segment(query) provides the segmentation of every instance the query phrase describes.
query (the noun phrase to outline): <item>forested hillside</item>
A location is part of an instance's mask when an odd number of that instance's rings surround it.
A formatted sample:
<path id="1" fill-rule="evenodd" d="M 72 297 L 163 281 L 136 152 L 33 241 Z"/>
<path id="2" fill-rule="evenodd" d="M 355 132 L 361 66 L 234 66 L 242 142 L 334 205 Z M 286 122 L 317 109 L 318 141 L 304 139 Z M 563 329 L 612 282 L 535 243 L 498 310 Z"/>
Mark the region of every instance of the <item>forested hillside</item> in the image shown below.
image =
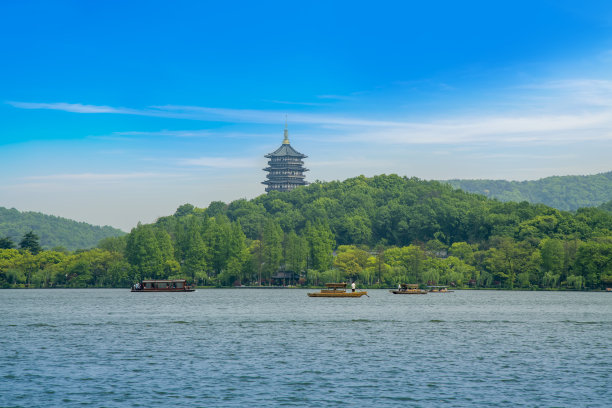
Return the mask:
<path id="1" fill-rule="evenodd" d="M 36 212 L 21 212 L 15 209 L 7 209 L 0 206 L 0 238 L 7 237 L 17 246 L 24 235 L 32 230 L 40 239 L 40 245 L 47 250 L 56 247 L 61 247 L 70 250 L 94 248 L 103 238 L 125 235 L 123 231 L 108 226 L 102 227 Z"/>
<path id="2" fill-rule="evenodd" d="M 533 181 L 480 180 L 447 180 L 454 187 L 469 192 L 480 194 L 503 201 L 513 201 L 517 202 L 526 201 L 533 203 L 542 203 L 561 210 L 572 211 L 582 207 L 590 207 L 597 206 L 612 199 L 612 172 L 583 176 L 559 176 L 549 177 Z"/>
<path id="3" fill-rule="evenodd" d="M 612 213 L 612 201 L 610 201 L 608 202 L 603 204 L 599 206 L 599 208 L 605 211 Z"/>
<path id="4" fill-rule="evenodd" d="M 265 285 L 289 283 L 311 285 L 334 281 L 357 281 L 363 286 L 388 287 L 402 283 L 437 284 L 476 288 L 575 289 L 599 289 L 612 285 L 612 214 L 597 208 L 582 208 L 575 213 L 565 212 L 540 204 L 501 202 L 452 188 L 449 184 L 390 175 L 368 178 L 361 176 L 341 182 L 316 183 L 285 193 L 274 192 L 249 200 L 242 199 L 229 203 L 213 202 L 206 209 L 184 204 L 172 215 L 158 219 L 154 224 L 139 225 L 126 236 L 104 239 L 97 249 L 68 254 L 52 251 L 0 250 L 0 284 L 6 287 L 24 286 L 45 287 L 102 287 L 127 286 L 143 278 L 183 278 L 200 285 Z"/>

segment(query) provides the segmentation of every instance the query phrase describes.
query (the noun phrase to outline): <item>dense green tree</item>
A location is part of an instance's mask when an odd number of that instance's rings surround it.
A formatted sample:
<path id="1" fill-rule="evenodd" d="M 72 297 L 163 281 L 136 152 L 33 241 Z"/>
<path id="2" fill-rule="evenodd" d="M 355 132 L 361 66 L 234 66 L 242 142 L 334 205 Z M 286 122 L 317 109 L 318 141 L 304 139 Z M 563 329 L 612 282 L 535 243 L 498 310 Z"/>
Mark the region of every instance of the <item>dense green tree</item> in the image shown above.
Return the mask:
<path id="1" fill-rule="evenodd" d="M 102 239 L 98 244 L 97 248 L 106 250 L 110 252 L 125 253 L 126 247 L 126 236 L 121 236 L 117 237 L 110 237 Z"/>
<path id="2" fill-rule="evenodd" d="M 15 247 L 15 245 L 14 243 L 10 237 L 2 237 L 4 238 L 0 238 L 0 249 L 10 249 Z"/>
<path id="3" fill-rule="evenodd" d="M 333 265 L 337 268 L 351 281 L 357 280 L 358 276 L 362 274 L 367 265 L 369 254 L 365 251 L 354 246 L 348 246 L 344 245 L 338 247 L 337 253 L 333 261 Z"/>
<path id="4" fill-rule="evenodd" d="M 20 248 L 29 251 L 34 255 L 40 252 L 42 249 L 39 243 L 39 237 L 32 230 L 24 235 L 20 243 Z"/>
<path id="5" fill-rule="evenodd" d="M 548 272 L 555 276 L 563 277 L 565 270 L 564 266 L 565 252 L 562 241 L 557 239 L 545 238 L 540 243 L 541 265 L 541 269 L 544 274 Z"/>
<path id="6" fill-rule="evenodd" d="M 182 263 L 181 272 L 187 276 L 196 283 L 208 280 L 209 276 L 207 272 L 208 266 L 207 262 L 208 254 L 208 248 L 205 246 L 201 231 L 202 224 L 197 218 L 192 217 L 189 222 L 183 235 L 182 244 Z"/>
<path id="7" fill-rule="evenodd" d="M 187 203 L 180 206 L 179 206 L 175 212 L 174 216 L 177 217 L 183 217 L 188 215 L 193 214 L 195 207 L 192 205 Z"/>
<path id="8" fill-rule="evenodd" d="M 228 218 L 223 214 L 219 214 L 212 219 L 203 235 L 204 243 L 207 248 L 207 262 L 208 266 L 212 271 L 213 276 L 217 276 L 226 268 L 230 258 L 230 246 L 231 226 Z"/>
<path id="9" fill-rule="evenodd" d="M 221 284 L 227 285 L 231 285 L 235 283 L 241 283 L 245 278 L 245 267 L 249 259 L 249 252 L 246 243 L 246 238 L 239 223 L 234 223 L 229 226 L 227 245 L 227 260 L 221 273 L 219 274 L 218 279 Z"/>
<path id="10" fill-rule="evenodd" d="M 612 236 L 608 238 L 596 241 L 584 243 L 579 247 L 575 263 L 575 276 L 583 276 L 583 285 L 588 288 L 596 288 L 601 286 L 602 278 L 612 275 Z"/>
<path id="11" fill-rule="evenodd" d="M 126 246 L 126 256 L 129 262 L 135 267 L 139 274 L 140 278 L 155 279 L 163 278 L 167 277 L 166 272 L 166 261 L 172 261 L 171 249 L 166 246 L 170 243 L 152 225 L 142 225 L 139 223 L 137 227 L 132 230 L 127 239 Z"/>
<path id="12" fill-rule="evenodd" d="M 261 245 L 262 243 L 262 264 L 263 278 L 269 282 L 271 276 L 275 274 L 279 269 L 282 258 L 282 250 L 283 234 L 282 230 L 278 224 L 272 220 L 268 220 L 263 227 Z"/>
<path id="13" fill-rule="evenodd" d="M 298 273 L 300 273 L 305 270 L 308 257 L 308 243 L 304 237 L 297 235 L 293 230 L 286 234 L 285 235 L 285 239 L 283 247 L 284 251 L 283 257 L 286 269 Z"/>
<path id="14" fill-rule="evenodd" d="M 329 227 L 326 223 L 318 223 L 314 225 L 307 223 L 305 234 L 309 247 L 309 269 L 312 269 L 320 271 L 325 271 L 331 268 L 333 257 L 333 249 L 335 246 L 334 236 Z"/>

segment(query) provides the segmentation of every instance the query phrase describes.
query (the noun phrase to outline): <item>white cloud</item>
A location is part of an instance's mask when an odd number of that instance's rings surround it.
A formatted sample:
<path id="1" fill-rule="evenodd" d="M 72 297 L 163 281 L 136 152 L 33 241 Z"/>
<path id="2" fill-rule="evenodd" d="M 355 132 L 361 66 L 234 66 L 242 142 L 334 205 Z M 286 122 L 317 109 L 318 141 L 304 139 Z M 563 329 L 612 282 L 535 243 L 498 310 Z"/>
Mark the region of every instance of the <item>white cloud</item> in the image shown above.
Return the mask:
<path id="1" fill-rule="evenodd" d="M 179 160 L 179 165 L 190 166 L 195 166 L 215 168 L 222 168 L 226 169 L 235 168 L 252 168 L 257 166 L 261 163 L 251 157 L 247 158 L 237 158 L 215 157 L 200 157 L 198 158 L 188 158 Z"/>
<path id="2" fill-rule="evenodd" d="M 108 106 L 85 105 L 81 104 L 59 103 L 43 103 L 21 102 L 9 101 L 8 104 L 21 109 L 44 109 L 57 110 L 76 113 L 108 113 L 131 114 L 135 113 L 133 109 L 116 108 Z"/>
<path id="3" fill-rule="evenodd" d="M 324 106 L 324 104 L 323 103 L 311 102 L 300 102 L 292 101 L 272 100 L 263 100 L 263 102 L 267 102 L 277 104 L 292 105 L 313 106 Z"/>
<path id="4" fill-rule="evenodd" d="M 319 128 L 316 132 L 322 141 L 403 144 L 521 143 L 541 142 L 548 143 L 593 140 L 612 140 L 612 81 L 595 79 L 582 79 L 578 78 L 543 82 L 514 88 L 520 95 L 508 96 L 503 109 L 492 112 L 486 107 L 481 109 L 482 114 L 460 115 L 449 115 L 445 118 L 432 118 L 420 121 L 404 120 L 398 115 L 388 119 L 371 118 L 366 115 L 356 117 L 351 115 L 296 112 L 290 114 L 291 122 Z M 272 110 L 238 109 L 175 105 L 153 106 L 143 109 L 120 108 L 78 104 L 50 103 L 8 102 L 14 107 L 28 109 L 51 109 L 79 113 L 114 113 L 198 120 L 258 124 L 278 124 L 284 122 L 285 112 Z M 162 130 L 154 132 L 117 132 L 110 136 L 135 136 L 208 137 L 218 136 L 231 137 L 231 133 L 220 130 Z M 238 167 L 241 160 L 210 158 L 187 159 L 182 164 L 214 167 Z M 332 99 L 333 95 L 319 97 Z"/>
<path id="5" fill-rule="evenodd" d="M 49 175 L 27 176 L 21 179 L 27 180 L 50 181 L 77 181 L 92 182 L 101 181 L 105 182 L 110 181 L 120 181 L 132 179 L 143 179 L 158 178 L 162 177 L 166 178 L 173 177 L 179 177 L 184 176 L 179 174 L 157 173 L 113 173 L 109 174 L 97 173 L 81 173 L 77 174 L 59 174 Z"/>
<path id="6" fill-rule="evenodd" d="M 184 138 L 196 138 L 209 137 L 214 135 L 210 130 L 168 130 L 164 129 L 159 131 L 133 131 L 113 132 L 113 135 L 124 136 L 164 136 Z"/>

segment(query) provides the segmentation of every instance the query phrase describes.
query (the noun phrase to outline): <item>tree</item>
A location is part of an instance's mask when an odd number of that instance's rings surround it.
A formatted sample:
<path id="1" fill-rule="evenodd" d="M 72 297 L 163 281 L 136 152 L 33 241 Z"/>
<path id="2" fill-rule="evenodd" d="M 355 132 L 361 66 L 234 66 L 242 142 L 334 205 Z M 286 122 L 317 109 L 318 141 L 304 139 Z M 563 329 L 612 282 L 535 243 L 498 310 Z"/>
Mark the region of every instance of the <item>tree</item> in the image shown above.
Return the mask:
<path id="1" fill-rule="evenodd" d="M 550 272 L 554 275 L 562 276 L 564 265 L 565 252 L 562 241 L 555 239 L 544 238 L 540 243 L 541 263 L 543 273 Z"/>
<path id="2" fill-rule="evenodd" d="M 601 285 L 602 279 L 612 274 L 612 239 L 608 238 L 593 242 L 589 242 L 585 243 L 579 247 L 575 263 L 574 270 L 574 275 L 580 275 L 584 278 L 581 282 L 586 288 L 596 288 Z"/>
<path id="3" fill-rule="evenodd" d="M 331 268 L 333 257 L 333 249 L 335 245 L 334 235 L 327 224 L 321 223 L 314 225 L 308 223 L 306 229 L 306 238 L 308 242 L 312 268 L 321 271 L 325 271 Z"/>
<path id="4" fill-rule="evenodd" d="M 356 279 L 366 266 L 368 255 L 365 251 L 358 249 L 353 246 L 340 246 L 333 263 L 335 267 L 339 269 L 343 274 L 345 276 L 352 280 L 356 280 Z"/>
<path id="5" fill-rule="evenodd" d="M 193 213 L 195 207 L 192 205 L 187 203 L 182 205 L 178 207 L 175 213 L 175 217 L 183 217 L 185 216 Z"/>
<path id="6" fill-rule="evenodd" d="M 249 256 L 249 252 L 246 246 L 246 238 L 239 223 L 237 222 L 231 224 L 229 235 L 227 242 L 227 261 L 224 269 L 219 277 L 220 283 L 230 285 L 237 281 L 242 281 L 243 277 L 244 268 Z"/>
<path id="7" fill-rule="evenodd" d="M 9 238 L 11 237 L 3 237 L 5 238 L 0 238 L 0 249 L 11 249 L 15 247 L 15 246 L 14 242 Z"/>
<path id="8" fill-rule="evenodd" d="M 28 251 L 34 255 L 38 254 L 42 249 L 39 243 L 39 238 L 32 230 L 24 235 L 20 243 L 20 248 Z"/>
<path id="9" fill-rule="evenodd" d="M 296 235 L 295 231 L 291 231 L 287 234 L 285 234 L 284 249 L 284 263 L 289 270 L 299 274 L 300 273 L 305 270 L 308 253 L 308 245 L 304 237 Z"/>
<path id="10" fill-rule="evenodd" d="M 126 244 L 126 256 L 131 265 L 135 266 L 140 274 L 140 278 L 151 279 L 158 279 L 162 277 L 164 272 L 164 253 L 161 249 L 156 236 L 155 226 L 149 225 L 144 226 L 139 223 L 128 236 Z"/>
<path id="11" fill-rule="evenodd" d="M 181 271 L 193 279 L 196 283 L 200 280 L 204 280 L 208 279 L 208 275 L 206 272 L 207 264 L 206 260 L 208 251 L 200 232 L 200 224 L 196 218 L 192 218 L 187 228 L 184 241 L 183 260 Z"/>
<path id="12" fill-rule="evenodd" d="M 113 252 L 124 253 L 126 248 L 126 236 L 119 237 L 110 237 L 103 239 L 98 243 L 97 247 L 101 249 L 108 250 L 106 251 Z"/>
<path id="13" fill-rule="evenodd" d="M 263 263 L 262 268 L 265 278 L 269 280 L 272 275 L 279 270 L 280 265 L 282 258 L 282 248 L 283 234 L 282 230 L 278 224 L 272 220 L 268 220 L 264 225 L 262 234 L 263 256 Z"/>

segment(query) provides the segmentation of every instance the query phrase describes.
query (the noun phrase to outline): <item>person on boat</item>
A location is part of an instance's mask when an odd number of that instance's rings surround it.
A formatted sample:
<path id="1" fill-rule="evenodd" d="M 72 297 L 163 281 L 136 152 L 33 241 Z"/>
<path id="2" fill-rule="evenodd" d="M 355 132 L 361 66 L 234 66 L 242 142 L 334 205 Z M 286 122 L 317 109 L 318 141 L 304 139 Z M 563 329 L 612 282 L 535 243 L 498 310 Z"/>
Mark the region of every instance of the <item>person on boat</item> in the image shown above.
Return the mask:
<path id="1" fill-rule="evenodd" d="M 402 284 L 398 283 L 398 290 L 401 290 L 401 285 Z"/>
<path id="2" fill-rule="evenodd" d="M 356 286 L 355 282 L 353 281 L 351 285 L 352 292 L 355 292 Z"/>

